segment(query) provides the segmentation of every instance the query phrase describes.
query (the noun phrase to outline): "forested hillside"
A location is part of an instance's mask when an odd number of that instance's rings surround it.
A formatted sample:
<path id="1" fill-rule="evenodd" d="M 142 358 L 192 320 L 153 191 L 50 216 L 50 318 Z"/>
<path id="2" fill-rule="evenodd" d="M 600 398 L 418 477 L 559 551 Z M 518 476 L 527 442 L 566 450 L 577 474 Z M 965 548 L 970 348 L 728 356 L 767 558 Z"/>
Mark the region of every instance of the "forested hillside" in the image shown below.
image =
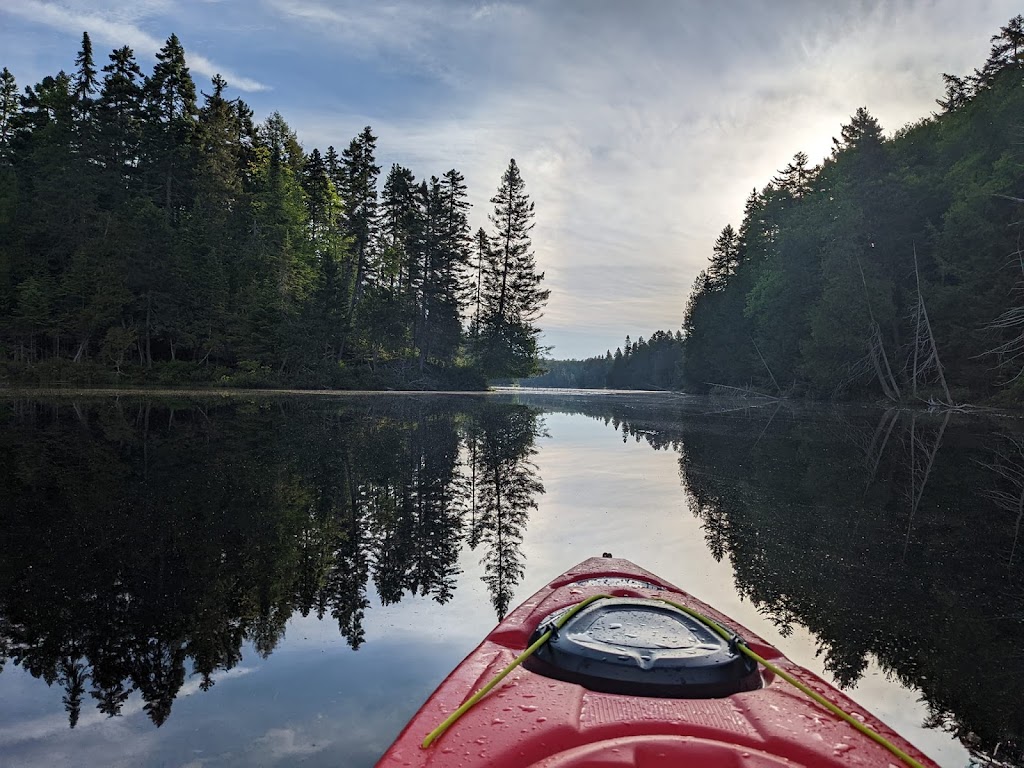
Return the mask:
<path id="1" fill-rule="evenodd" d="M 751 387 L 774 394 L 781 392 L 961 402 L 998 393 L 1019 401 L 1024 395 L 1024 303 L 1020 291 L 1024 270 L 1024 16 L 1016 16 L 992 38 L 991 55 L 981 68 L 966 76 L 943 75 L 946 90 L 936 113 L 887 137 L 876 119 L 862 107 L 842 129 L 830 157 L 813 167 L 801 151 L 764 189 L 750 193 L 739 228 L 726 225 L 715 244 L 709 266 L 696 280 L 685 312 L 687 386 L 700 391 L 714 384 Z"/>
<path id="2" fill-rule="evenodd" d="M 616 348 L 614 354 L 609 350 L 604 355 L 580 360 L 542 360 L 540 366 L 546 370 L 541 374 L 523 381 L 520 385 L 528 387 L 637 389 L 648 390 L 674 389 L 680 387 L 684 342 L 681 331 L 671 332 L 658 330 L 647 341 L 641 336 L 634 343 L 627 334 L 623 346 Z"/>
<path id="3" fill-rule="evenodd" d="M 532 207 L 516 162 L 511 160 L 492 201 L 491 231 L 470 229 L 466 182 L 457 169 L 418 180 L 409 169 L 394 164 L 382 179 L 375 155 L 377 138 L 367 126 L 343 148 L 305 151 L 280 113 L 256 125 L 251 109 L 217 75 L 207 91 L 199 91 L 190 76 L 181 42 L 172 34 L 146 76 L 128 46 L 112 51 L 107 62 L 96 62 L 86 33 L 71 74 L 59 73 L 19 93 L 14 76 L 5 67 L 0 75 L 0 380 L 89 383 L 197 381 L 246 385 L 480 387 L 487 377 L 529 375 L 536 367 L 539 312 L 547 298 L 531 249 Z"/>

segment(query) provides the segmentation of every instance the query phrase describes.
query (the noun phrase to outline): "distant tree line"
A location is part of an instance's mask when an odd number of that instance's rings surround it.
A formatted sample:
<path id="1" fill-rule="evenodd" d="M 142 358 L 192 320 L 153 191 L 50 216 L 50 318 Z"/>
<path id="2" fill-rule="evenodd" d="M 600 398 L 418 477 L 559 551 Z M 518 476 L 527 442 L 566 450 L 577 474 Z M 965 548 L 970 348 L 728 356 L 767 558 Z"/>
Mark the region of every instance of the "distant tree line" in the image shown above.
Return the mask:
<path id="1" fill-rule="evenodd" d="M 225 80 L 214 76 L 209 93 L 196 91 L 180 40 L 173 34 L 157 54 L 154 70 L 145 76 L 128 46 L 113 51 L 104 67 L 95 62 L 89 35 L 84 34 L 73 72 L 46 77 L 19 96 L 14 77 L 5 67 L 0 74 L 0 368 L 15 378 L 83 378 L 154 380 L 168 378 L 250 384 L 283 383 L 313 386 L 482 385 L 485 377 L 530 375 L 537 360 L 538 318 L 548 295 L 536 266 L 530 238 L 534 208 L 515 160 L 510 161 L 494 197 L 490 231 L 470 229 L 466 181 L 458 169 L 420 180 L 397 163 L 387 171 L 380 189 L 375 136 L 367 126 L 344 148 L 306 151 L 278 112 L 257 125 L 243 100 L 229 97 Z"/>
<path id="2" fill-rule="evenodd" d="M 862 107 L 842 129 L 830 156 L 814 167 L 802 151 L 762 190 L 750 193 L 739 229 L 726 225 L 714 245 L 709 265 L 695 281 L 685 312 L 685 376 L 688 387 L 702 391 L 715 384 L 825 396 L 885 397 L 893 401 L 934 399 L 946 402 L 990 395 L 1004 387 L 1004 397 L 1019 399 L 1024 393 L 1024 310 L 1020 290 L 1024 277 L 1024 19 L 1017 15 L 992 38 L 991 54 L 981 69 L 965 77 L 943 75 L 946 89 L 938 112 L 885 137 L 877 120 Z"/>
<path id="3" fill-rule="evenodd" d="M 542 360 L 540 364 L 545 372 L 520 382 L 521 386 L 531 387 L 640 389 L 649 390 L 675 389 L 681 387 L 684 341 L 681 331 L 672 332 L 658 330 L 647 341 L 641 336 L 634 343 L 627 334 L 624 344 L 613 353 L 609 350 L 604 355 L 580 360 Z"/>

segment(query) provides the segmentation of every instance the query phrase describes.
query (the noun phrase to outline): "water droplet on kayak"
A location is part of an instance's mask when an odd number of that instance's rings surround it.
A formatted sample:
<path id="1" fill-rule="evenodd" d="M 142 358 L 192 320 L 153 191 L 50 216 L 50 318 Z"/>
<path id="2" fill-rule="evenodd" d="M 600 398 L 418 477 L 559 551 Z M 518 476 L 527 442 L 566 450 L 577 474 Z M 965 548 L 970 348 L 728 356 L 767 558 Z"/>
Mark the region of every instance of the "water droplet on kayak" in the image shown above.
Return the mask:
<path id="1" fill-rule="evenodd" d="M 525 712 L 533 712 L 537 711 L 538 707 L 533 705 L 519 705 L 521 710 Z"/>
<path id="2" fill-rule="evenodd" d="M 492 720 L 492 724 L 504 724 L 505 722 L 506 721 L 500 718 L 493 718 Z"/>
<path id="3" fill-rule="evenodd" d="M 529 693 L 525 693 L 521 695 L 523 699 L 528 699 L 535 698 L 537 694 Z"/>
<path id="4" fill-rule="evenodd" d="M 855 748 L 852 745 L 844 743 L 838 743 L 833 746 L 833 752 L 838 755 L 851 750 Z"/>
<path id="5" fill-rule="evenodd" d="M 621 629 L 623 627 L 623 623 L 619 623 L 615 622 L 617 623 L 611 623 L 607 625 L 607 628 L 613 630 L 617 629 Z"/>
<path id="6" fill-rule="evenodd" d="M 547 721 L 547 718 L 545 717 L 538 717 L 536 722 L 539 723 L 543 723 Z"/>

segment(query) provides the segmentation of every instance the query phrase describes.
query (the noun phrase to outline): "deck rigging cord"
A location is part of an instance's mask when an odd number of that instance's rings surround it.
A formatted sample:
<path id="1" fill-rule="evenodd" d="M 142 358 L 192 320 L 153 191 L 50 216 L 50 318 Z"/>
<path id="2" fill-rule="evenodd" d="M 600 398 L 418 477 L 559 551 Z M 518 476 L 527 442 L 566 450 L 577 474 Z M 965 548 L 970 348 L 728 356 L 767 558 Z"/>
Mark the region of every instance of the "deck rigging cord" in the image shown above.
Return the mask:
<path id="1" fill-rule="evenodd" d="M 682 604 L 662 598 L 654 598 L 698 620 L 735 646 L 743 654 L 796 688 L 820 705 L 887 750 L 911 768 L 925 768 L 922 764 L 883 736 L 777 666 L 768 661 L 752 650 L 743 639 L 712 619 Z M 547 642 L 553 634 L 584 608 L 600 599 L 610 599 L 612 595 L 598 594 L 589 597 L 574 605 L 557 619 L 549 624 L 549 628 L 535 641 L 492 679 L 458 708 L 424 738 L 420 748 L 429 748 L 433 743 L 515 669 Z"/>

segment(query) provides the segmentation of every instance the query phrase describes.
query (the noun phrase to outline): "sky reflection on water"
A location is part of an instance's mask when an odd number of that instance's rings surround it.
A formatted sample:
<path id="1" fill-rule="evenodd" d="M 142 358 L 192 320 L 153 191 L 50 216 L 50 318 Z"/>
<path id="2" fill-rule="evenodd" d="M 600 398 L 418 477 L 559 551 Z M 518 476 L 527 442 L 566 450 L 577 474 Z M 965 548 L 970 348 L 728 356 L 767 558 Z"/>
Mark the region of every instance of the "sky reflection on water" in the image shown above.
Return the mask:
<path id="1" fill-rule="evenodd" d="M 21 468 L 0 478 L 14 500 L 1 523 L 34 508 L 30 491 L 45 496 L 57 523 L 111 525 L 110 511 L 89 508 L 91 485 L 29 476 L 29 464 L 52 470 L 57 456 L 74 479 L 83 467 L 108 467 L 107 483 L 173 493 L 184 471 L 209 484 L 206 494 L 249 492 L 259 514 L 238 527 L 198 529 L 197 498 L 182 490 L 180 515 L 191 536 L 221 536 L 260 565 L 225 569 L 207 557 L 204 543 L 180 568 L 232 580 L 249 573 L 259 588 L 222 583 L 207 595 L 175 595 L 162 627 L 201 648 L 203 599 L 226 620 L 265 633 L 261 611 L 302 604 L 289 590 L 311 595 L 312 613 L 287 619 L 283 638 L 256 643 L 246 634 L 239 658 L 216 664 L 206 691 L 192 659 L 162 726 L 156 728 L 137 689 L 123 701 L 119 717 L 107 718 L 86 691 L 72 731 L 60 681 L 49 687 L 23 670 L 21 641 L 32 632 L 0 631 L 13 650 L 0 675 L 0 755 L 7 766 L 89 765 L 232 766 L 251 765 L 370 766 L 438 682 L 494 626 L 496 590 L 506 590 L 514 606 L 573 564 L 606 550 L 633 560 L 723 611 L 779 646 L 794 660 L 834 680 L 827 664 L 850 664 L 831 635 L 827 649 L 799 620 L 855 609 L 831 579 L 839 565 L 812 548 L 837 537 L 835 558 L 849 558 L 848 526 L 864 526 L 865 539 L 879 538 L 878 529 L 904 532 L 913 558 L 936 558 L 938 506 L 973 507 L 987 498 L 969 484 L 985 475 L 977 457 L 994 443 L 989 424 L 954 423 L 941 434 L 948 461 L 965 469 L 957 478 L 945 467 L 929 481 L 910 525 L 902 514 L 899 434 L 892 439 L 861 501 L 836 492 L 838 481 L 863 487 L 850 430 L 872 434 L 878 412 L 758 411 L 708 416 L 709 403 L 664 404 L 664 398 L 524 398 L 547 413 L 510 404 L 515 397 L 412 399 L 291 399 L 266 403 L 242 400 L 196 413 L 195 404 L 155 402 L 145 412 L 99 400 L 79 405 L 0 403 L 0 456 Z M 510 525 L 500 558 L 487 531 L 473 533 L 468 509 L 462 516 L 455 536 L 457 574 L 446 589 L 430 569 L 447 557 L 446 545 L 423 548 L 416 540 L 424 509 L 447 508 L 470 493 L 458 477 L 437 484 L 457 458 L 466 477 L 472 439 L 483 448 L 489 435 L 517 448 L 493 461 L 507 469 L 532 460 L 545 491 L 524 494 L 525 525 Z M 851 696 L 947 766 L 967 765 L 968 750 L 940 729 L 923 727 L 930 695 L 942 713 L 955 703 L 946 687 L 923 693 L 899 681 L 924 675 L 921 669 L 893 670 L 868 653 Z M 807 531 L 808 557 L 820 559 L 820 594 L 805 592 L 813 565 L 795 569 L 788 616 L 750 584 L 749 558 L 734 562 L 734 548 L 794 546 L 791 540 L 748 525 L 776 508 L 800 527 L 820 518 L 824 531 Z M 317 619 L 315 587 L 291 582 L 296 567 L 340 589 L 329 563 L 310 563 L 323 546 L 346 548 L 351 498 L 368 507 L 353 518 L 366 532 L 363 555 L 369 581 L 361 614 L 343 597 Z M 102 578 L 94 564 L 53 565 L 60 558 L 88 558 L 74 542 L 95 540 L 88 530 L 48 549 L 23 522 L 15 537 L 54 579 L 69 573 Z M 19 602 L 19 581 L 42 588 L 8 559 L 0 575 L 0 622 L 54 620 Z M 55 659 L 90 658 L 102 638 L 71 626 Z M 728 518 L 722 559 L 712 556 L 708 511 L 692 511 L 714 497 Z M 1020 564 L 997 566 L 995 554 L 982 552 L 991 561 L 993 585 L 1010 593 L 1023 582 Z M 887 609 L 884 600 L 821 631 L 858 634 L 858 626 Z M 892 594 L 902 594 L 904 578 L 935 578 L 906 562 L 893 565 Z M 47 582 L 57 611 L 76 585 Z M 146 549 L 141 530 L 120 534 L 118 545 Z M 939 433 L 936 423 L 914 420 L 914 440 Z M 152 561 L 125 556 L 116 572 L 150 568 Z M 774 560 L 758 573 L 772 586 L 785 570 Z M 277 558 L 280 569 L 263 584 L 263 556 Z M 954 715 L 971 726 L 973 694 Z M 374 571 L 397 551 L 396 573 Z M 356 632 L 358 651 L 339 630 L 339 621 Z M 329 503 L 335 511 L 324 517 L 301 512 Z M 950 482 L 962 485 L 959 500 L 946 495 Z M 952 530 L 948 547 L 963 544 L 962 531 Z M 161 477 L 156 461 L 176 465 Z M 1024 678 L 1010 665 L 1007 682 Z M 827 521 L 830 509 L 848 520 Z M 433 455 L 442 444 L 448 460 Z M 1000 521 L 1012 536 L 1012 519 Z"/>

